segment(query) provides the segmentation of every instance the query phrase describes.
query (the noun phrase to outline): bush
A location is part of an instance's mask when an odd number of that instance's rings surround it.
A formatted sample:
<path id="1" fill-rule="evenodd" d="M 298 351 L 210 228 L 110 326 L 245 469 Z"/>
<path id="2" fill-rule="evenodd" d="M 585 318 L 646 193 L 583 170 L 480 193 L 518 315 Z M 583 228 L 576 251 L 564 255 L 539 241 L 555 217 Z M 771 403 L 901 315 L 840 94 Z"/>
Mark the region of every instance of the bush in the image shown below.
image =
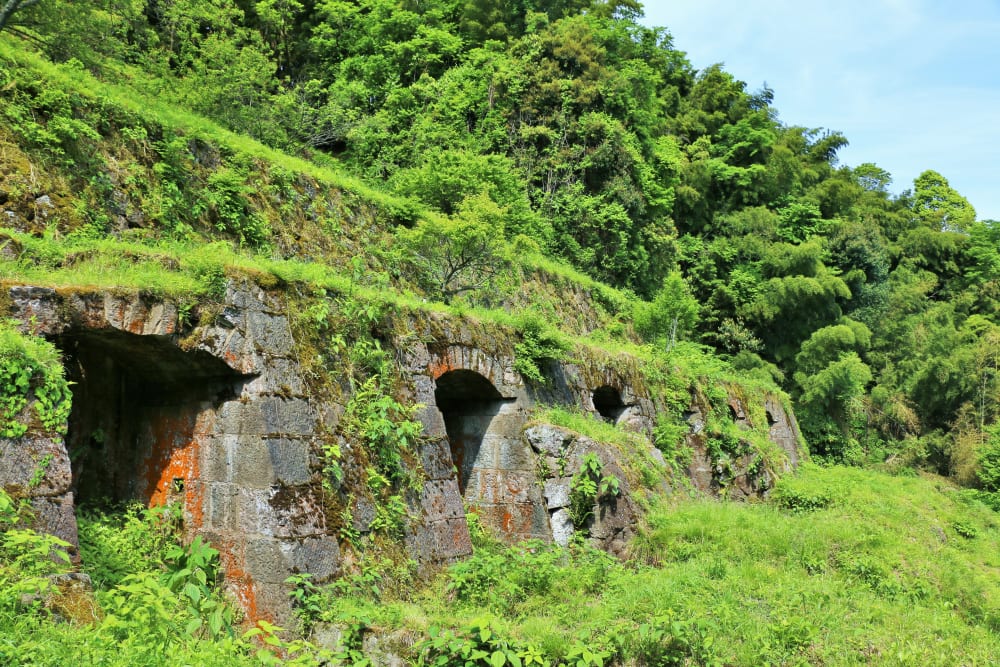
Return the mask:
<path id="1" fill-rule="evenodd" d="M 977 474 L 979 481 L 987 491 L 1000 491 L 1000 424 L 988 428 L 989 439 L 982 445 L 977 454 L 978 469 Z"/>

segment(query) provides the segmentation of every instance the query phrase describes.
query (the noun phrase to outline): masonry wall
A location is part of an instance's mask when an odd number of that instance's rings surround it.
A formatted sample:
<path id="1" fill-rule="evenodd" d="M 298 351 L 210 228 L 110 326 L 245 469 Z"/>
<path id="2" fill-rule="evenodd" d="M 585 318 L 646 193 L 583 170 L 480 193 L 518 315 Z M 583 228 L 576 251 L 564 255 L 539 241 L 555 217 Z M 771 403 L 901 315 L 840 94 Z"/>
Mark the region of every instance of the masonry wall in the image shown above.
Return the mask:
<path id="1" fill-rule="evenodd" d="M 221 551 L 227 586 L 252 621 L 263 617 L 282 624 L 292 621 L 284 579 L 294 572 L 309 572 L 320 582 L 338 575 L 342 566 L 339 527 L 331 523 L 319 454 L 327 436 L 336 429 L 348 395 L 335 400 L 316 396 L 304 382 L 284 298 L 249 283 L 231 284 L 216 317 L 191 331 L 180 331 L 174 305 L 138 296 L 67 293 L 27 286 L 10 288 L 11 314 L 60 345 L 78 383 L 67 441 L 52 434 L 31 433 L 15 441 L 0 441 L 0 482 L 9 489 L 24 482 L 41 456 L 52 455 L 44 482 L 32 491 L 42 528 L 76 542 L 73 508 L 78 497 L 134 498 L 154 505 L 171 500 L 183 503 L 187 538 L 200 535 Z M 417 416 L 425 433 L 418 452 L 424 483 L 411 499 L 411 517 L 403 542 L 413 558 L 428 568 L 471 554 L 465 510 L 477 511 L 484 522 L 512 541 L 531 537 L 565 543 L 574 529 L 567 512 L 570 479 L 585 455 L 592 454 L 625 482 L 619 496 L 602 498 L 586 528 L 596 545 L 621 554 L 638 515 L 620 451 L 565 430 L 528 423 L 531 409 L 540 402 L 572 406 L 593 412 L 614 408 L 613 420 L 639 433 L 651 434 L 657 397 L 650 395 L 636 360 L 591 358 L 547 368 L 553 381 L 543 387 L 528 386 L 514 369 L 513 341 L 509 332 L 433 314 L 407 322 L 407 344 L 394 349 L 408 388 L 404 400 L 423 405 Z M 775 400 L 768 408 L 772 438 L 797 462 L 797 428 Z M 67 454 L 87 450 L 74 469 Z M 692 477 L 704 476 L 710 489 L 712 472 L 692 469 Z M 650 445 L 642 455 L 654 461 L 660 454 Z M 474 384 L 450 383 L 455 377 L 475 378 Z M 746 493 L 758 492 L 754 480 L 746 478 Z M 697 418 L 692 416 L 692 435 L 697 435 Z"/>

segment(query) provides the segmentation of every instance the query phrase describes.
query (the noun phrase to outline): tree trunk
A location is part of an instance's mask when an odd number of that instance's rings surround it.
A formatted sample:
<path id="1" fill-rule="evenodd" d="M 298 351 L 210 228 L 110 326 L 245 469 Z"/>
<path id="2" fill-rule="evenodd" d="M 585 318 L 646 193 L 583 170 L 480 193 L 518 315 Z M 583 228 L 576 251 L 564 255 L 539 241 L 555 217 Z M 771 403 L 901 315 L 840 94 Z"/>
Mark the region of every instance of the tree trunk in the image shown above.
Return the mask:
<path id="1" fill-rule="evenodd" d="M 6 0 L 0 7 L 0 31 L 4 28 L 12 15 L 19 10 L 26 8 L 38 3 L 41 0 Z"/>

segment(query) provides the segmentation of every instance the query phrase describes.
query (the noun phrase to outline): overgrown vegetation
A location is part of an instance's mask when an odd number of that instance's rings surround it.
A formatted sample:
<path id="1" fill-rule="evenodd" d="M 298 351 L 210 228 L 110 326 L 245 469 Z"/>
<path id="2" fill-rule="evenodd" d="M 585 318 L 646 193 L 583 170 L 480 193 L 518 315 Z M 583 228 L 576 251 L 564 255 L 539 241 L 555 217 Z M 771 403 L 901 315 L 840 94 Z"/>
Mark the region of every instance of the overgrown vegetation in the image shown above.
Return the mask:
<path id="1" fill-rule="evenodd" d="M 294 599 L 305 626 L 335 622 L 346 628 L 336 661 L 359 662 L 365 632 L 404 627 L 406 658 L 421 664 L 714 664 L 987 663 L 998 651 L 995 563 L 1000 484 L 1000 223 L 983 221 L 942 175 L 928 169 L 902 194 L 891 193 L 892 176 L 874 164 L 841 166 L 836 155 L 848 140 L 835 131 L 782 125 L 769 88 L 753 92 L 718 65 L 697 71 L 665 30 L 640 26 L 641 5 L 633 0 L 571 0 L 547 3 L 368 0 L 301 2 L 45 0 L 3 4 L 0 62 L 0 280 L 72 291 L 134 291 L 176 302 L 185 333 L 213 313 L 231 279 L 246 279 L 294 294 L 302 365 L 314 390 L 345 398 L 346 411 L 319 451 L 330 523 L 360 559 L 330 594 L 299 574 Z M 733 424 L 728 397 L 785 390 L 816 460 L 887 469 L 900 478 L 832 467 L 779 481 L 769 505 L 741 507 L 704 501 L 656 508 L 632 551 L 645 565 L 621 565 L 576 543 L 567 552 L 535 543 L 503 549 L 477 530 L 479 549 L 408 606 L 393 591 L 411 585 L 411 564 L 369 546 L 397 544 L 408 523 L 406 498 L 422 486 L 415 455 L 420 429 L 386 340 L 406 345 L 405 317 L 442 314 L 500 328 L 513 349 L 516 371 L 537 391 L 552 387 L 552 361 L 632 363 L 662 408 L 652 436 L 677 479 L 691 462 L 685 411 L 694 403 L 715 479 L 724 495 L 738 459 L 762 474 L 784 468 L 758 400 L 746 400 L 748 431 Z M 164 652 L 189 664 L 315 662 L 323 653 L 264 624 L 243 636 L 216 588 L 214 550 L 200 543 L 176 548 L 169 516 L 143 510 L 81 515 L 81 547 L 97 593 L 59 596 L 63 544 L 25 529 L 26 508 L 0 494 L 0 661 L 31 664 L 157 664 Z M 35 425 L 58 434 L 69 410 L 69 392 L 54 348 L 23 322 L 0 326 L 0 436 L 13 439 Z M 659 482 L 660 469 L 629 457 L 647 447 L 643 436 L 554 407 L 535 417 L 618 447 L 630 473 Z M 572 483 L 577 526 L 615 483 L 589 458 Z M 362 499 L 374 506 L 372 521 L 356 526 L 351 509 Z M 932 471 L 974 488 L 961 492 L 914 471 Z M 346 463 L 343 442 L 359 445 Z"/>
<path id="2" fill-rule="evenodd" d="M 226 665 L 316 664 L 324 654 L 302 641 L 284 641 L 270 624 L 246 631 L 237 628 L 234 608 L 224 599 L 218 586 L 218 552 L 199 539 L 187 545 L 177 544 L 178 513 L 170 508 L 123 508 L 119 510 L 83 512 L 79 521 L 81 550 L 94 591 L 63 575 L 71 570 L 65 541 L 31 531 L 31 511 L 26 502 L 16 502 L 0 489 L 0 660 L 9 665 L 103 664 L 108 665 L 163 665 L 166 656 L 177 664 Z M 262 646 L 253 639 L 260 635 L 266 640 Z M 288 655 L 289 663 L 279 660 L 278 655 Z"/>
<path id="3" fill-rule="evenodd" d="M 416 664 L 536 664 L 540 665 L 827 664 L 988 664 L 998 649 L 996 629 L 1000 616 L 996 568 L 1000 526 L 996 513 L 968 494 L 935 477 L 896 477 L 849 468 L 805 465 L 798 476 L 779 481 L 773 503 L 741 504 L 707 500 L 661 501 L 650 513 L 647 526 L 632 547 L 632 560 L 625 564 L 576 542 L 566 549 L 530 542 L 507 548 L 478 532 L 476 555 L 453 566 L 425 591 L 374 597 L 360 589 L 345 597 L 342 590 L 317 591 L 312 601 L 314 619 L 403 639 L 393 649 Z"/>
<path id="4" fill-rule="evenodd" d="M 26 434 L 30 423 L 37 420 L 44 432 L 63 433 L 71 406 L 71 397 L 58 351 L 52 344 L 42 339 L 21 333 L 15 328 L 16 322 L 6 321 L 0 323 L 0 438 L 16 438 Z M 27 407 L 29 400 L 33 401 L 33 415 L 24 415 L 22 411 Z"/>

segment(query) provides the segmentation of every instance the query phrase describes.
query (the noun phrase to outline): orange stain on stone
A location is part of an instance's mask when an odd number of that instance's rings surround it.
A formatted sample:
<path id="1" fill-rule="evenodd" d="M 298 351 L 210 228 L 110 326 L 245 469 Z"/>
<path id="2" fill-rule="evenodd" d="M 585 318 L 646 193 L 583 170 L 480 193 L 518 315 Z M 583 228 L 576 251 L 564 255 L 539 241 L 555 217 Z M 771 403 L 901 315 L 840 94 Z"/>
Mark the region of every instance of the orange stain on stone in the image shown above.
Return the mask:
<path id="1" fill-rule="evenodd" d="M 246 617 L 247 626 L 256 626 L 259 620 L 274 621 L 269 615 L 261 612 L 258 607 L 256 587 L 252 576 L 243 569 L 243 559 L 237 555 L 237 550 L 233 544 L 219 544 L 220 558 L 228 588 L 236 598 Z"/>
<path id="2" fill-rule="evenodd" d="M 455 367 L 450 359 L 444 358 L 437 362 L 432 362 L 429 369 L 432 377 L 436 380 L 446 373 L 456 369 Z"/>

